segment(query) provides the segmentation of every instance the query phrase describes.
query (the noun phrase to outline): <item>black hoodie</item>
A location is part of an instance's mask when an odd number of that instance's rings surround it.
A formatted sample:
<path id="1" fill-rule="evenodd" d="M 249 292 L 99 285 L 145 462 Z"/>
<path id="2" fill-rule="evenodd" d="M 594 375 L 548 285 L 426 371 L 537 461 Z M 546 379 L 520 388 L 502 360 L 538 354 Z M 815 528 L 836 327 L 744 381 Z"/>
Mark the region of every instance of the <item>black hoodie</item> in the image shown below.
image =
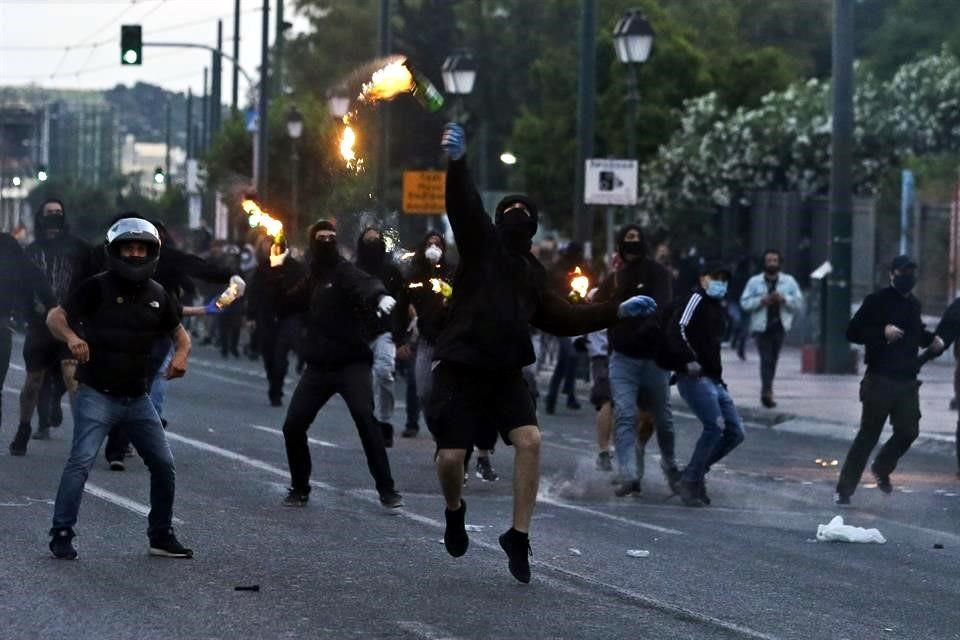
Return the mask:
<path id="1" fill-rule="evenodd" d="M 267 272 L 267 286 L 276 290 L 279 300 L 292 312 L 306 312 L 301 349 L 303 358 L 309 365 L 333 370 L 355 362 L 372 362 L 372 353 L 368 345 L 369 339 L 362 326 L 370 316 L 376 315 L 377 303 L 387 292 L 381 282 L 338 255 L 332 265 L 320 266 L 314 261 L 306 274 L 296 265 L 286 263 Z M 309 237 L 315 236 L 312 227 Z"/>
<path id="2" fill-rule="evenodd" d="M 720 300 L 708 296 L 704 290 L 698 287 L 678 306 L 684 310 L 676 320 L 680 325 L 680 336 L 701 368 L 702 375 L 722 383 L 721 345 L 726 326 L 726 312 Z"/>
<path id="3" fill-rule="evenodd" d="M 402 290 L 404 285 L 402 273 L 386 250 L 381 230 L 374 226 L 368 226 L 361 233 L 357 240 L 356 255 L 356 265 L 362 270 L 380 281 L 390 296 L 398 300 L 402 297 Z M 371 340 L 384 333 L 391 332 L 396 346 L 402 345 L 406 338 L 406 323 L 407 309 L 398 304 L 389 317 L 381 317 L 375 314 L 364 320 L 364 330 Z M 377 252 L 364 248 L 363 237 L 369 229 L 379 233 L 381 238 Z"/>
<path id="4" fill-rule="evenodd" d="M 661 309 L 673 302 L 672 276 L 666 268 L 645 255 L 641 255 L 630 261 L 624 260 L 624 265 L 621 269 L 610 274 L 600 286 L 596 299 L 621 302 L 635 295 L 645 295 L 654 299 Z M 653 359 L 657 356 L 659 342 L 662 336 L 657 313 L 651 316 L 619 319 L 609 330 L 610 349 L 630 357 L 645 359 Z M 634 225 L 628 225 L 620 230 L 617 241 L 619 247 L 629 229 L 640 229 Z"/>
<path id="5" fill-rule="evenodd" d="M 84 242 L 75 236 L 71 235 L 69 225 L 65 218 L 63 230 L 56 238 L 50 239 L 46 237 L 45 216 L 39 215 L 36 220 L 35 227 L 36 240 L 26 248 L 27 257 L 43 272 L 58 304 L 64 303 L 71 291 L 85 278 L 95 274 L 98 270 L 91 248 Z M 45 315 L 35 313 L 30 315 L 29 320 L 32 326 L 45 326 Z"/>
<path id="6" fill-rule="evenodd" d="M 564 336 L 584 334 L 607 327 L 616 320 L 617 304 L 604 304 L 575 306 L 548 289 L 546 271 L 531 253 L 516 254 L 506 249 L 472 181 L 464 159 L 449 162 L 446 178 L 446 209 L 456 240 L 460 262 L 453 284 L 453 294 L 449 303 L 449 320 L 438 339 L 435 356 L 438 360 L 457 363 L 488 371 L 516 370 L 536 361 L 530 337 L 530 325 L 554 335 Z"/>
<path id="7" fill-rule="evenodd" d="M 417 314 L 417 327 L 421 339 L 431 343 L 435 343 L 447 318 L 447 301 L 441 294 L 434 292 L 430 280 L 436 278 L 452 284 L 455 270 L 446 262 L 446 250 L 437 265 L 430 263 L 424 255 L 428 240 L 433 237 L 444 238 L 437 231 L 430 231 L 425 236 L 411 261 L 411 267 L 397 305 L 405 309 L 412 304 Z"/>
<path id="8" fill-rule="evenodd" d="M 6 328 L 8 320 L 14 312 L 26 312 L 28 316 L 40 315 L 57 304 L 45 276 L 35 264 L 29 260 L 15 238 L 7 233 L 0 233 L 0 328 Z"/>

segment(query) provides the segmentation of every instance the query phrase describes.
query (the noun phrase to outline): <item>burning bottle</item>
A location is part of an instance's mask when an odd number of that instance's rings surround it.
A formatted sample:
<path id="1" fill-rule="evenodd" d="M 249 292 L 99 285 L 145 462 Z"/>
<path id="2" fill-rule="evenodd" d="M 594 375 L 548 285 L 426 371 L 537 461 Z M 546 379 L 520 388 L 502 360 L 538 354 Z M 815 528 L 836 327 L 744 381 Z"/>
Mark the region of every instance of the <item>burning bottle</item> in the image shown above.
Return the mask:
<path id="1" fill-rule="evenodd" d="M 439 91 L 427 77 L 421 73 L 411 68 L 411 72 L 414 80 L 414 87 L 411 92 L 418 101 L 430 112 L 438 112 L 444 105 L 445 101 L 443 96 Z"/>
<path id="2" fill-rule="evenodd" d="M 232 282 L 218 297 L 215 302 L 216 306 L 220 309 L 224 309 L 226 307 L 231 305 L 239 296 L 239 286 L 235 283 Z"/>

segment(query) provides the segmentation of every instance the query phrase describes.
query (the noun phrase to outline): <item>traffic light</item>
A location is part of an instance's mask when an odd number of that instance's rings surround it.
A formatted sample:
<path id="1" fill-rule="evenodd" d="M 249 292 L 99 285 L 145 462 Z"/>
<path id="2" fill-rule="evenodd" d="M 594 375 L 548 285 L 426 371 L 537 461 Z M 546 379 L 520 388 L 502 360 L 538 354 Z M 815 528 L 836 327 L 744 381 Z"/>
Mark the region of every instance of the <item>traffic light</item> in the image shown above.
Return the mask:
<path id="1" fill-rule="evenodd" d="M 154 182 L 159 185 L 164 184 L 165 180 L 165 176 L 163 168 L 157 165 L 154 172 Z"/>
<path id="2" fill-rule="evenodd" d="M 142 65 L 142 29 L 141 25 L 121 25 L 121 59 L 122 65 Z"/>

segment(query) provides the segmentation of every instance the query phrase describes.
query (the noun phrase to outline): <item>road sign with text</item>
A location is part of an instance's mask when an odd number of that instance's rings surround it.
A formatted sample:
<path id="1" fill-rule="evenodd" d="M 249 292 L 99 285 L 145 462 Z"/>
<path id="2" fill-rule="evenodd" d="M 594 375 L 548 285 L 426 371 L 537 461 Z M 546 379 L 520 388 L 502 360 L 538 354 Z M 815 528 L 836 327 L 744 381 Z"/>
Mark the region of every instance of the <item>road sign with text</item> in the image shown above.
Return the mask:
<path id="1" fill-rule="evenodd" d="M 587 159 L 585 169 L 585 182 L 584 203 L 591 205 L 635 205 L 637 201 L 638 169 L 638 161 L 628 159 Z"/>
<path id="2" fill-rule="evenodd" d="M 403 213 L 408 214 L 441 214 L 445 212 L 445 171 L 403 171 Z"/>

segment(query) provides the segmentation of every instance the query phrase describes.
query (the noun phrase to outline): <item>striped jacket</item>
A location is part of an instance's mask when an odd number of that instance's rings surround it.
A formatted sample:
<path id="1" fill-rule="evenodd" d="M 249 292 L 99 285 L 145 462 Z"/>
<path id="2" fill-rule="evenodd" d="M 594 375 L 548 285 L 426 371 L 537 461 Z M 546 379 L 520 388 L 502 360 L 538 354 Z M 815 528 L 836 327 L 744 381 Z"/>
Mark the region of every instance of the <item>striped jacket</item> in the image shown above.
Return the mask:
<path id="1" fill-rule="evenodd" d="M 708 296 L 702 288 L 698 288 L 683 301 L 679 308 L 683 311 L 673 315 L 672 322 L 677 322 L 681 339 L 695 361 L 700 365 L 703 376 L 709 377 L 719 382 L 722 378 L 721 345 L 726 323 L 726 313 L 720 301 Z"/>

